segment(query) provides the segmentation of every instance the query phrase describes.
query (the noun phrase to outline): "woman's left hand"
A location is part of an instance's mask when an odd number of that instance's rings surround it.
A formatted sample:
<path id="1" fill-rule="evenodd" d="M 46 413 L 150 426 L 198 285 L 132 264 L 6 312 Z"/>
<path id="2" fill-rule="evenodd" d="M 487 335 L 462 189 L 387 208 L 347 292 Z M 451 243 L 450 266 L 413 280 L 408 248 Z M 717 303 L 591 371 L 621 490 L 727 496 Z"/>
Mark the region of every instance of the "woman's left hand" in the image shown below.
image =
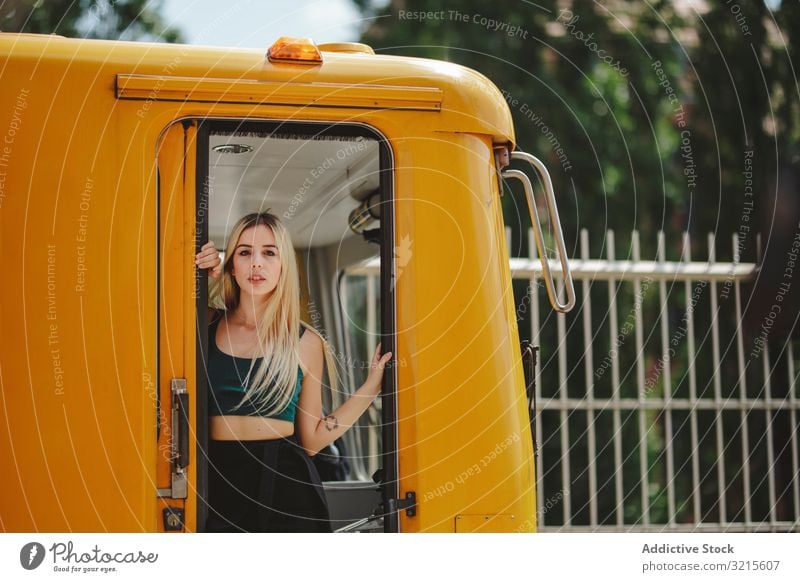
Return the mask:
<path id="1" fill-rule="evenodd" d="M 392 352 L 388 352 L 382 355 L 381 354 L 381 344 L 379 343 L 375 351 L 370 367 L 370 372 L 364 386 L 369 388 L 367 389 L 376 396 L 381 392 L 382 379 L 385 365 L 392 358 Z"/>
<path id="2" fill-rule="evenodd" d="M 218 278 L 221 272 L 221 260 L 217 251 L 212 241 L 209 241 L 201 247 L 201 251 L 196 255 L 195 262 L 198 269 L 209 269 L 208 275 L 214 279 Z"/>

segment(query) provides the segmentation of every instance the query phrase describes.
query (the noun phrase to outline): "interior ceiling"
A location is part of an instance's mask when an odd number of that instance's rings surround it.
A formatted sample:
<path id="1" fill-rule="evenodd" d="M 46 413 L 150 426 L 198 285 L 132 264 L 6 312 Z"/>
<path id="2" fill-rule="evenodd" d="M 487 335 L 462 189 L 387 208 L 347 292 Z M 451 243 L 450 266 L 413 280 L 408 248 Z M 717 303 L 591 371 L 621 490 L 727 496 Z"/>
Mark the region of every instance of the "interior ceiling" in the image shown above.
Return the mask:
<path id="1" fill-rule="evenodd" d="M 379 188 L 379 154 L 377 141 L 364 138 L 324 139 L 320 140 L 258 137 L 254 136 L 212 135 L 210 139 L 209 170 L 209 235 L 220 250 L 224 247 L 225 237 L 237 220 L 246 214 L 269 209 L 280 218 L 290 231 L 294 245 L 301 248 L 325 246 L 354 235 L 348 226 L 348 216 L 367 195 Z M 238 154 L 214 152 L 213 147 L 225 144 L 240 144 L 252 147 L 250 152 Z"/>

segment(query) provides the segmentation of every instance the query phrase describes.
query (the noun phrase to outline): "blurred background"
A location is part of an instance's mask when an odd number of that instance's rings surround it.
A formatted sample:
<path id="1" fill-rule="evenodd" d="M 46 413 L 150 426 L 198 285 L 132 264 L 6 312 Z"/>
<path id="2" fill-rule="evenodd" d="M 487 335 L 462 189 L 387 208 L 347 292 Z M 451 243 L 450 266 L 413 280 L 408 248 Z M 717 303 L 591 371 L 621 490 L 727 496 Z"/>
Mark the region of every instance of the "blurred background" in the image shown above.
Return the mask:
<path id="1" fill-rule="evenodd" d="M 521 191 L 508 187 L 503 202 L 512 262 L 520 337 L 540 346 L 537 366 L 539 505 L 542 530 L 625 530 L 797 531 L 800 526 L 800 500 L 797 363 L 800 227 L 800 91 L 797 68 L 800 45 L 800 2 L 796 0 L 570 0 L 504 1 L 360 0 L 251 2 L 171 1 L 121 0 L 0 1 L 0 30 L 78 37 L 265 48 L 280 36 L 306 36 L 318 41 L 361 41 L 380 53 L 438 59 L 462 64 L 485 74 L 504 93 L 515 122 L 517 147 L 541 158 L 551 171 L 579 303 L 568 315 L 556 315 L 549 307 L 537 271 L 526 202 Z M 352 281 L 354 326 L 364 330 L 366 309 L 353 299 L 366 282 Z M 548 236 L 547 254 L 556 256 Z"/>

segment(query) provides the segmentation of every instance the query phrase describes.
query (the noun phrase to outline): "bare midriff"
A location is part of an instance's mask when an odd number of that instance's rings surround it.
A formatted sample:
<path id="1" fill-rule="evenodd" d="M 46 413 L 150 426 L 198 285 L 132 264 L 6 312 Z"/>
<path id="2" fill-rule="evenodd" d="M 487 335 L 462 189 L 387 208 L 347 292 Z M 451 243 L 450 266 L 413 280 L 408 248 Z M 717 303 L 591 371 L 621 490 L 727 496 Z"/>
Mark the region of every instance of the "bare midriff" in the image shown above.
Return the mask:
<path id="1" fill-rule="evenodd" d="M 232 441 L 267 440 L 292 436 L 294 432 L 294 424 L 290 421 L 271 418 L 247 416 L 213 416 L 209 417 L 210 425 L 210 432 L 209 436 L 211 440 Z"/>

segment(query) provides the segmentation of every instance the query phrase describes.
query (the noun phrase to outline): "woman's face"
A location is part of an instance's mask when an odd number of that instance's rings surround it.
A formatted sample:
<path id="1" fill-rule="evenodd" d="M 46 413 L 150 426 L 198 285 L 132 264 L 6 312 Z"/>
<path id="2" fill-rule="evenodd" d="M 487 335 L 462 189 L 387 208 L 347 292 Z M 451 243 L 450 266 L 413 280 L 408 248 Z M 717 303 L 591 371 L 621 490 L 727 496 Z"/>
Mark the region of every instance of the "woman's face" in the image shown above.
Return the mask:
<path id="1" fill-rule="evenodd" d="M 242 293 L 248 294 L 256 298 L 266 298 L 270 296 L 277 286 L 281 271 L 281 261 L 273 232 L 271 228 L 265 225 L 257 225 L 245 229 L 240 236 L 234 251 L 233 264 L 233 275 Z"/>

